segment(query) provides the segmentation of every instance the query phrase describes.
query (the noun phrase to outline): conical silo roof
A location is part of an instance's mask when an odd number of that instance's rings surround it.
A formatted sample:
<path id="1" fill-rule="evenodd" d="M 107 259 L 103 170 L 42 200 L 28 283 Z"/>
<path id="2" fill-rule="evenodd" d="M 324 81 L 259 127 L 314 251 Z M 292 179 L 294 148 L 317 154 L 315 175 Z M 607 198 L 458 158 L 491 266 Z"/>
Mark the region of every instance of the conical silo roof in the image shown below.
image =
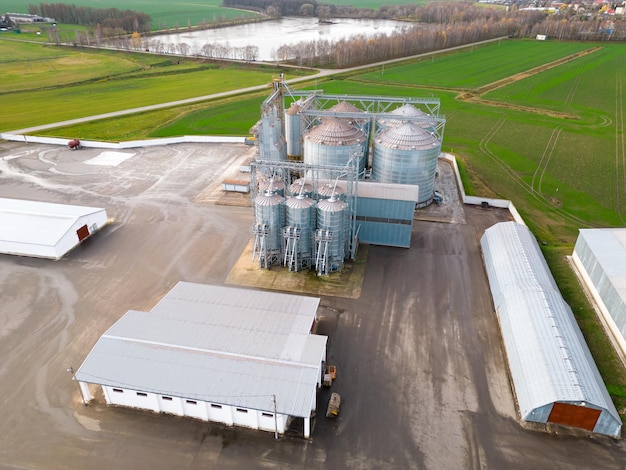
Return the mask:
<path id="1" fill-rule="evenodd" d="M 304 194 L 309 193 L 313 190 L 313 186 L 309 183 L 308 184 L 304 178 L 300 178 L 292 183 L 289 187 L 291 193 L 296 195 L 302 193 Z"/>
<path id="2" fill-rule="evenodd" d="M 350 103 L 346 102 L 347 101 L 343 101 L 338 103 L 330 108 L 329 109 L 330 111 L 339 112 L 362 113 L 363 111 Z"/>
<path id="3" fill-rule="evenodd" d="M 284 188 L 284 184 L 283 180 L 279 179 L 272 179 L 268 180 L 258 180 L 258 187 L 260 192 L 265 192 L 271 189 L 271 191 L 276 192 L 281 192 Z"/>
<path id="4" fill-rule="evenodd" d="M 269 192 L 262 193 L 257 195 L 254 201 L 255 205 L 260 206 L 275 206 L 282 203 L 284 200 L 284 198 L 278 194 L 268 191 Z"/>
<path id="5" fill-rule="evenodd" d="M 410 104 L 406 103 L 390 112 L 392 114 L 404 117 L 422 117 L 427 118 L 431 116 L 421 110 Z"/>
<path id="6" fill-rule="evenodd" d="M 362 131 L 345 120 L 333 118 L 325 119 L 321 124 L 313 128 L 303 137 L 310 142 L 330 146 L 338 146 L 359 144 L 365 140 L 365 135 Z"/>
<path id="7" fill-rule="evenodd" d="M 335 212 L 339 212 L 343 211 L 346 207 L 346 203 L 338 199 L 331 197 L 331 198 L 318 201 L 317 206 L 321 211 L 333 213 Z"/>
<path id="8" fill-rule="evenodd" d="M 297 102 L 293 102 L 290 106 L 285 112 L 285 114 L 290 115 L 296 115 L 299 113 L 301 109 L 300 103 L 299 101 Z"/>
<path id="9" fill-rule="evenodd" d="M 425 150 L 438 147 L 440 143 L 438 139 L 434 134 L 427 131 L 412 122 L 405 122 L 397 127 L 393 127 L 379 133 L 376 139 L 376 144 L 384 147 L 405 150 Z"/>
<path id="10" fill-rule="evenodd" d="M 345 190 L 340 186 L 333 183 L 326 184 L 322 184 L 318 186 L 317 194 L 321 197 L 342 196 L 345 194 Z"/>
<path id="11" fill-rule="evenodd" d="M 381 119 L 381 123 L 388 127 L 398 126 L 408 121 L 400 118 L 422 118 L 424 121 L 416 121 L 414 120 L 410 121 L 423 128 L 428 129 L 432 128 L 431 116 L 423 111 L 410 104 L 407 103 L 393 110 L 389 114 L 397 115 L 400 119 Z"/>
<path id="12" fill-rule="evenodd" d="M 312 207 L 317 203 L 313 199 L 303 196 L 299 195 L 291 197 L 286 200 L 286 206 L 293 209 L 307 209 Z"/>

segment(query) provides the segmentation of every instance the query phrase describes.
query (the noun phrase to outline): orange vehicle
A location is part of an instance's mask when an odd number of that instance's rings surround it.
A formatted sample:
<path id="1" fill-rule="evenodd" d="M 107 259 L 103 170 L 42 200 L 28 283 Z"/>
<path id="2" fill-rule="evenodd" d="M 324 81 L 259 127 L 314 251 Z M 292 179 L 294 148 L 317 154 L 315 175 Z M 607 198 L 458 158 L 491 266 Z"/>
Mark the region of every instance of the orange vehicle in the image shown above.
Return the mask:
<path id="1" fill-rule="evenodd" d="M 323 385 L 327 387 L 331 386 L 333 381 L 337 378 L 337 370 L 336 366 L 332 365 L 328 365 L 325 369 L 323 379 Z"/>

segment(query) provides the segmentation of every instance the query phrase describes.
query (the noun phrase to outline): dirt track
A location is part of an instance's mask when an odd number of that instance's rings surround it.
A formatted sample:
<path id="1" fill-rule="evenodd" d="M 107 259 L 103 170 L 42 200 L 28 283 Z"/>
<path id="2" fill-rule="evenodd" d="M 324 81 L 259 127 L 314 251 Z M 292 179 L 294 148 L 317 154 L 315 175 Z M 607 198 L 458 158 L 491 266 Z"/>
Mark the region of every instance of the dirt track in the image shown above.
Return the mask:
<path id="1" fill-rule="evenodd" d="M 600 50 L 600 47 L 597 47 L 585 50 L 540 66 L 505 78 L 482 86 L 471 92 L 465 92 L 457 97 L 458 100 L 495 107 L 499 107 L 538 114 L 565 119 L 577 119 L 575 115 L 543 109 L 500 102 L 481 99 L 480 97 L 494 90 L 524 79 L 545 71 L 559 66 Z"/>

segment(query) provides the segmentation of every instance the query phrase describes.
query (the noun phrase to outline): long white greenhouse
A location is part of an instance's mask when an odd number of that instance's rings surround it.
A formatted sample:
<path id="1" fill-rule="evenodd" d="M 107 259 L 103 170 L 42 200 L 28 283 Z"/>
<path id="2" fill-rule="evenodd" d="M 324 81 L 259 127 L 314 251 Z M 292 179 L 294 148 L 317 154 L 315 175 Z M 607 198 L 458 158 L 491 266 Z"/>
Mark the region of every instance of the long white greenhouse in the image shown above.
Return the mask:
<path id="1" fill-rule="evenodd" d="M 623 355 L 626 356 L 626 228 L 611 228 L 607 229 L 583 229 L 579 231 L 579 236 L 576 243 L 572 259 L 582 279 L 599 307 L 599 312 L 613 338 L 621 350 Z"/>
<path id="2" fill-rule="evenodd" d="M 570 308 L 563 299 L 534 237 L 526 226 L 515 222 L 503 222 L 488 228 L 480 241 L 495 309 L 500 325 L 520 415 L 525 421 L 563 425 L 612 436 L 619 436 L 621 432 L 621 420 L 604 384 Z"/>

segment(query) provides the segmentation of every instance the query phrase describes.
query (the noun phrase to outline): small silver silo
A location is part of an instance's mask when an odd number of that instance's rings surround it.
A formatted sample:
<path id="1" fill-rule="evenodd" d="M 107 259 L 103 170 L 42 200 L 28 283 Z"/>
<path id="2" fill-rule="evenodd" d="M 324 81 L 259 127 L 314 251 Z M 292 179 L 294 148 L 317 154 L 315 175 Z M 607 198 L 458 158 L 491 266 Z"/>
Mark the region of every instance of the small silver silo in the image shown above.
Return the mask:
<path id="1" fill-rule="evenodd" d="M 253 232 L 255 239 L 253 257 L 259 256 L 259 265 L 266 268 L 273 264 L 280 262 L 283 248 L 282 229 L 284 225 L 284 198 L 278 194 L 268 191 L 264 193 L 258 194 L 254 200 L 255 224 L 253 227 Z"/>
<path id="2" fill-rule="evenodd" d="M 289 158 L 299 159 L 303 155 L 302 140 L 302 128 L 300 112 L 301 110 L 301 105 L 301 101 L 293 102 L 289 108 L 285 110 L 285 136 L 287 148 L 287 154 Z"/>
<path id="3" fill-rule="evenodd" d="M 316 264 L 317 272 L 325 274 L 334 271 L 339 271 L 342 269 L 345 256 L 345 245 L 344 247 L 346 224 L 346 211 L 347 207 L 346 203 L 336 198 L 332 197 L 329 199 L 320 200 L 317 204 L 317 225 L 318 229 L 316 232 Z"/>
<path id="4" fill-rule="evenodd" d="M 285 242 L 284 264 L 291 270 L 297 271 L 303 267 L 308 267 L 312 266 L 314 251 L 314 233 L 316 226 L 316 204 L 314 200 L 301 194 L 287 199 L 285 203 L 286 221 L 286 226 L 283 230 L 283 235 Z"/>

